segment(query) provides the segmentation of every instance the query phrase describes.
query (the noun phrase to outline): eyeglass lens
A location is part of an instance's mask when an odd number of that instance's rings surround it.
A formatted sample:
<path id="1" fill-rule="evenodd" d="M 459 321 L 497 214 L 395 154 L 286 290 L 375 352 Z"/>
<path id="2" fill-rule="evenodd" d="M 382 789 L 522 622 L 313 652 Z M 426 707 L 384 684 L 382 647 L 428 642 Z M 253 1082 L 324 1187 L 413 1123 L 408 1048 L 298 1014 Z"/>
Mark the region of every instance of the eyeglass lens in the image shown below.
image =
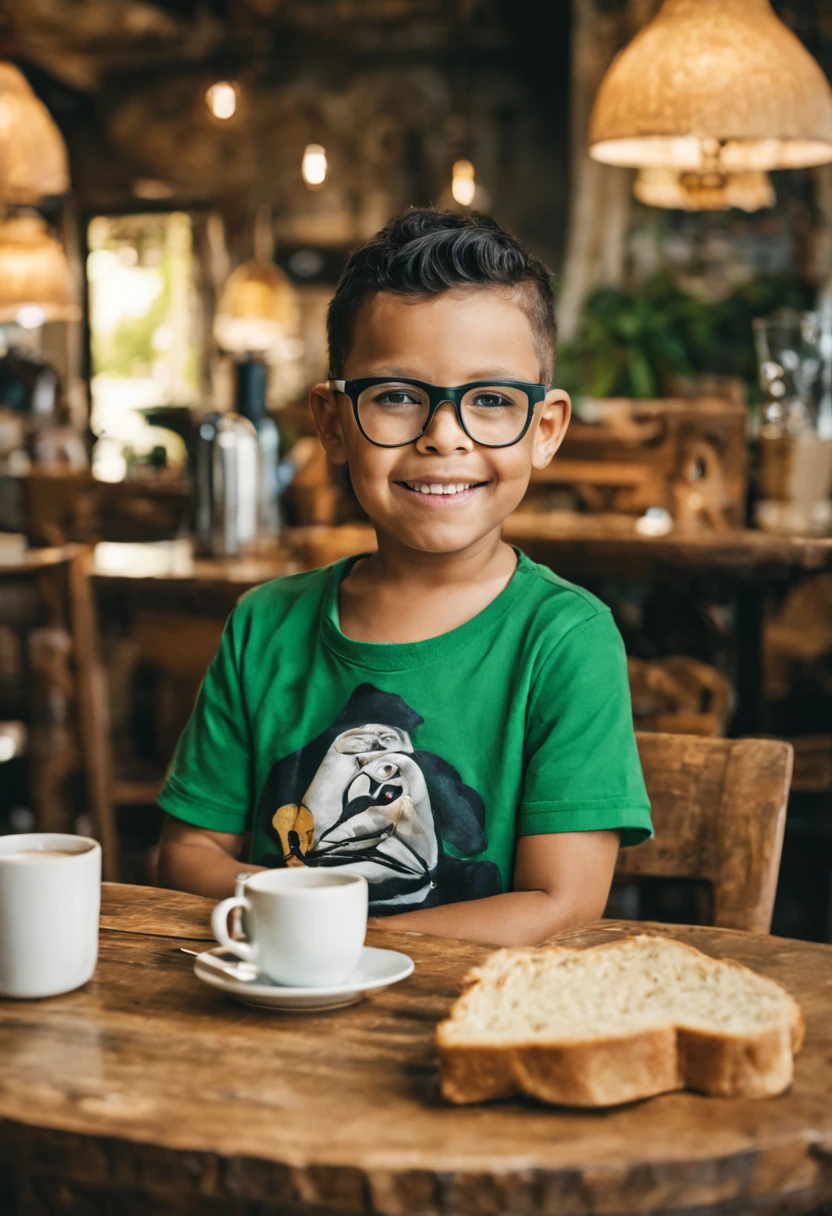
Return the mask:
<path id="1" fill-rule="evenodd" d="M 365 434 L 371 441 L 385 445 L 401 445 L 414 441 L 422 432 L 429 415 L 430 403 L 427 392 L 414 385 L 392 382 L 366 387 L 359 396 L 357 405 L 360 424 Z M 470 389 L 461 401 L 461 413 L 465 427 L 473 440 L 485 446 L 496 446 L 512 443 L 520 437 L 527 422 L 529 399 L 525 389 L 496 385 Z"/>

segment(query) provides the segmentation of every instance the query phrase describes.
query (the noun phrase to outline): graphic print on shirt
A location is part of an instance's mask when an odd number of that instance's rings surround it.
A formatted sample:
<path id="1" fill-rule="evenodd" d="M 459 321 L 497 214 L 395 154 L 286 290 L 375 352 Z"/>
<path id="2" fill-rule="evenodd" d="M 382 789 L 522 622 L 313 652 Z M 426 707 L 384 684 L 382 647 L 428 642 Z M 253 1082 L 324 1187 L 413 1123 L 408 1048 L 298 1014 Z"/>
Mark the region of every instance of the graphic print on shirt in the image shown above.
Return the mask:
<path id="1" fill-rule="evenodd" d="M 371 912 L 399 911 L 498 894 L 501 889 L 499 870 L 493 862 L 453 857 L 444 850 L 443 843 L 470 857 L 482 852 L 488 843 L 483 829 L 486 808 L 480 795 L 463 782 L 458 772 L 437 754 L 415 750 L 410 734 L 424 721 L 400 696 L 364 683 L 356 688 L 333 725 L 299 750 L 274 764 L 259 799 L 256 824 L 275 849 L 256 859 L 265 866 L 345 866 L 369 880 Z"/>

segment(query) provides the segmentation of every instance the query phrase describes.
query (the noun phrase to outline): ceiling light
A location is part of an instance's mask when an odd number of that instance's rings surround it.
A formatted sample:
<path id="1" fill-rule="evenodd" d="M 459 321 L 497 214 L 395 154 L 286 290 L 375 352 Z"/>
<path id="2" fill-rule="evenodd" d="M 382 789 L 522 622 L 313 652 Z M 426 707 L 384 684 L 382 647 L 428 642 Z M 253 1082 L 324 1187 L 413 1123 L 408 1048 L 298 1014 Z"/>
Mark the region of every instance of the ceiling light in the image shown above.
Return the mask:
<path id="1" fill-rule="evenodd" d="M 45 223 L 39 215 L 22 214 L 0 222 L 0 323 L 16 322 L 27 327 L 35 327 L 45 321 L 78 319 L 80 311 L 73 301 L 68 263 L 62 246 L 48 231 Z"/>
<path id="2" fill-rule="evenodd" d="M 460 206 L 470 206 L 473 201 L 476 192 L 475 173 L 474 166 L 469 160 L 461 159 L 455 162 L 453 166 L 451 191 L 454 199 Z"/>
<path id="3" fill-rule="evenodd" d="M 832 92 L 823 71 L 794 34 L 777 18 L 767 0 L 665 0 L 657 15 L 614 60 L 598 90 L 590 122 L 590 156 L 607 164 L 637 167 L 663 166 L 679 170 L 736 172 L 817 165 L 832 161 Z"/>
<path id="4" fill-rule="evenodd" d="M 672 169 L 653 167 L 640 170 L 633 187 L 634 196 L 647 205 L 658 207 L 691 211 L 725 210 L 735 208 L 748 212 L 775 205 L 775 193 L 768 175 L 758 170 L 736 173 L 710 173 L 678 172 Z"/>
<path id="5" fill-rule="evenodd" d="M 311 187 L 321 186 L 325 181 L 327 173 L 327 161 L 325 149 L 321 144 L 308 144 L 305 149 L 302 162 L 302 176 L 307 185 Z"/>
<path id="6" fill-rule="evenodd" d="M 233 118 L 237 111 L 238 105 L 238 88 L 234 83 L 226 81 L 217 81 L 206 90 L 205 99 L 211 113 L 218 121 L 225 122 Z"/>
<path id="7" fill-rule="evenodd" d="M 12 63 L 0 62 L 0 203 L 34 203 L 45 197 L 64 194 L 69 190 L 69 179 L 64 141 L 48 110 L 35 95 L 21 72 Z"/>
<path id="8" fill-rule="evenodd" d="M 40 304 L 24 304 L 17 312 L 15 318 L 17 324 L 24 329 L 35 329 L 40 327 L 46 322 L 47 316 L 46 310 Z"/>
<path id="9" fill-rule="evenodd" d="M 237 354 L 262 353 L 281 348 L 297 334 L 299 315 L 296 293 L 287 275 L 275 265 L 255 260 L 244 262 L 231 274 L 221 291 L 214 323 L 214 336 L 220 349 Z"/>

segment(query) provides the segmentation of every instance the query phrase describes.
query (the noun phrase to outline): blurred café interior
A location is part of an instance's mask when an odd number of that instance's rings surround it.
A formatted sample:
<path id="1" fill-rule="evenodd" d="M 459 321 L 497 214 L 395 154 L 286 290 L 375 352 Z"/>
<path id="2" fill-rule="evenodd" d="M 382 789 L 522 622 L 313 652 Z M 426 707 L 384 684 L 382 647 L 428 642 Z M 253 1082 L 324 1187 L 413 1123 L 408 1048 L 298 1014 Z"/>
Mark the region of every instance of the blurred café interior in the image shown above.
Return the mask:
<path id="1" fill-rule="evenodd" d="M 764 736 L 789 740 L 795 757 L 772 932 L 832 942 L 832 91 L 832 1 L 721 0 L 745 30 L 735 41 L 736 107 L 724 107 L 708 138 L 692 142 L 670 90 L 674 55 L 704 56 L 715 0 L 699 0 L 698 22 L 674 25 L 678 0 L 667 0 L 661 28 L 652 26 L 659 0 L 13 0 L 0 4 L 0 832 L 73 829 L 102 839 L 106 877 L 151 884 L 161 817 L 155 795 L 227 616 L 241 594 L 264 580 L 372 548 L 375 541 L 342 469 L 327 464 L 306 404 L 310 386 L 326 375 L 325 311 L 349 251 L 410 204 L 489 212 L 554 270 L 560 335 L 555 382 L 573 395 L 574 421 L 555 463 L 537 474 L 505 533 L 514 544 L 607 601 L 626 640 L 636 729 L 716 737 Z M 682 922 L 708 918 L 696 880 L 616 885 L 610 901 L 616 915 Z M 652 73 L 622 68 L 615 55 L 643 30 Z M 651 106 L 661 108 L 663 131 L 648 138 Z M 754 71 L 741 65 L 745 45 L 755 47 Z"/>

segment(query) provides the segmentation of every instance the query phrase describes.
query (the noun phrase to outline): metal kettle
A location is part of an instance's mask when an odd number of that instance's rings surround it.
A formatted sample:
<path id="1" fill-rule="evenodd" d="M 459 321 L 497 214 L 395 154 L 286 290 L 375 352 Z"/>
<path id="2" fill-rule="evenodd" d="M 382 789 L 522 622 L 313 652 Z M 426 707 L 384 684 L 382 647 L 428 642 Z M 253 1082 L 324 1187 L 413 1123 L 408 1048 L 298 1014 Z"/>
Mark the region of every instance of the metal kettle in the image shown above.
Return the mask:
<path id="1" fill-rule="evenodd" d="M 261 507 L 262 458 L 257 432 L 251 422 L 237 414 L 212 412 L 202 418 L 197 429 L 195 453 L 195 541 L 197 551 L 202 555 L 218 557 L 237 556 L 253 546 L 259 534 Z"/>

